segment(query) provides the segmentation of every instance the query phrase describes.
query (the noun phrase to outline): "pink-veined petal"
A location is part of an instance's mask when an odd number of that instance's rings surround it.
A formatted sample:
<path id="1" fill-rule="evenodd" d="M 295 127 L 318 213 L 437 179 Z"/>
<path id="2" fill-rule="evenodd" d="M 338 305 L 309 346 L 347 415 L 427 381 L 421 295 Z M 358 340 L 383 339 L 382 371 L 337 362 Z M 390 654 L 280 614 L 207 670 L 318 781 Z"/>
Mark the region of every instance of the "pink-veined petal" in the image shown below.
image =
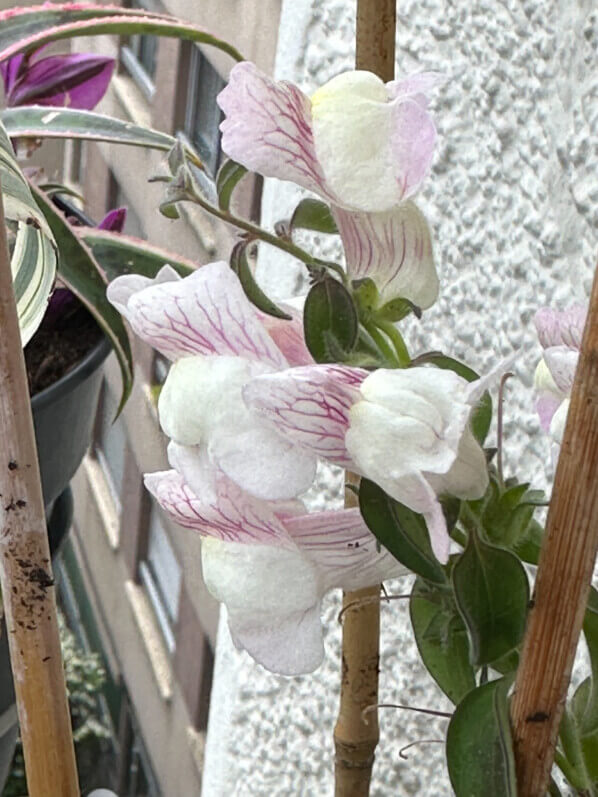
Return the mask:
<path id="1" fill-rule="evenodd" d="M 266 176 L 292 181 L 325 197 L 329 196 L 321 169 L 315 154 L 311 127 L 310 100 L 295 86 L 286 82 L 275 82 L 250 62 L 241 62 L 231 69 L 228 86 L 218 95 L 217 102 L 226 117 L 221 125 L 223 151 L 231 158 L 251 170 Z"/>
<path id="2" fill-rule="evenodd" d="M 404 567 L 389 553 L 383 547 L 380 553 L 377 549 L 377 541 L 367 527 L 358 508 L 344 510 L 317 512 L 289 518 L 284 522 L 287 530 L 295 542 L 317 566 L 321 573 L 326 590 L 337 587 L 347 590 L 361 589 L 407 573 Z"/>
<path id="3" fill-rule="evenodd" d="M 399 99 L 394 100 L 391 140 L 393 159 L 400 200 L 406 200 L 417 192 L 431 167 L 436 139 L 436 129 L 431 115 L 420 103 L 417 98 Z"/>
<path id="4" fill-rule="evenodd" d="M 553 393 L 545 392 L 538 395 L 535 406 L 536 410 L 538 414 L 541 427 L 543 431 L 548 432 L 554 415 L 564 399 L 556 397 Z"/>
<path id="5" fill-rule="evenodd" d="M 74 54 L 50 56 L 28 64 L 11 88 L 6 102 L 10 106 L 30 104 L 47 105 L 64 105 L 71 108 L 91 110 L 95 107 L 105 94 L 114 70 L 114 59 L 107 57 L 88 54 L 74 53 Z"/>
<path id="6" fill-rule="evenodd" d="M 280 307 L 292 317 L 290 321 L 274 317 L 258 311 L 261 322 L 275 342 L 277 346 L 291 366 L 311 365 L 314 361 L 305 343 L 302 313 L 286 304 L 282 303 Z"/>
<path id="7" fill-rule="evenodd" d="M 556 346 L 565 346 L 569 348 L 579 350 L 581 346 L 581 341 L 587 313 L 587 306 L 575 304 L 565 310 L 559 311 L 546 307 L 539 310 L 536 314 L 534 320 L 540 342 L 543 348 L 548 348 Z"/>
<path id="8" fill-rule="evenodd" d="M 554 346 L 544 350 L 544 360 L 557 388 L 565 394 L 569 394 L 572 388 L 579 357 L 579 351 L 562 346 Z"/>
<path id="9" fill-rule="evenodd" d="M 349 423 L 349 409 L 359 397 L 359 387 L 368 374 L 366 370 L 334 365 L 314 365 L 290 369 L 278 373 L 259 376 L 250 381 L 244 389 L 243 396 L 248 406 L 257 411 L 283 435 L 296 444 L 343 467 L 351 467 L 353 463 L 346 450 L 345 436 Z"/>
<path id="10" fill-rule="evenodd" d="M 225 262 L 216 262 L 205 265 L 186 278 L 167 282 L 160 281 L 160 273 L 155 283 L 136 293 L 131 292 L 131 277 L 119 277 L 108 286 L 108 298 L 127 319 L 140 337 L 170 359 L 194 355 L 207 355 L 214 354 L 239 356 L 249 360 L 262 362 L 278 369 L 287 367 L 286 360 L 260 322 L 257 313 L 247 298 L 237 277 Z"/>
<path id="11" fill-rule="evenodd" d="M 248 544 L 262 544 L 292 549 L 293 545 L 283 525 L 265 503 L 251 498 L 226 478 L 217 478 L 217 493 L 210 501 L 198 498 L 180 473 L 174 470 L 145 474 L 144 479 L 146 487 L 166 512 L 181 526 L 195 530 L 203 536 L 214 537 L 220 540 Z"/>
<path id="12" fill-rule="evenodd" d="M 333 212 L 343 243 L 347 264 L 347 272 L 352 279 L 372 278 L 381 294 L 382 303 L 398 297 L 406 298 L 418 307 L 426 309 L 434 303 L 438 295 L 439 283 L 434 261 L 430 229 L 421 211 L 411 202 L 405 202 L 388 211 L 381 213 L 369 213 L 353 212 L 334 207 Z"/>

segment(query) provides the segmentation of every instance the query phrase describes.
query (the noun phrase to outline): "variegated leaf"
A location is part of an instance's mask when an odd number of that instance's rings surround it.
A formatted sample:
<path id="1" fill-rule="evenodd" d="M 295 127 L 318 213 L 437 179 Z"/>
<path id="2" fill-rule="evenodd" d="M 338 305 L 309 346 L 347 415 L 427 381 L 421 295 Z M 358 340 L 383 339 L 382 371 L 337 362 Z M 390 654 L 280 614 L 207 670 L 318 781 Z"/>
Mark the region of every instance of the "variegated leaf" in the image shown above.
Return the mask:
<path id="1" fill-rule="evenodd" d="M 0 62 L 20 52 L 31 50 L 49 42 L 76 36 L 115 34 L 125 35 L 148 34 L 181 38 L 216 47 L 240 62 L 244 59 L 233 46 L 197 26 L 182 22 L 170 16 L 141 10 L 94 4 L 62 3 L 56 4 L 10 9 L 0 12 Z"/>
<path id="2" fill-rule="evenodd" d="M 56 259 L 53 236 L 31 193 L 28 184 L 17 163 L 9 137 L 0 122 L 0 179 L 5 216 L 9 226 L 9 242 L 11 250 L 11 266 L 21 333 L 22 345 L 26 344 L 35 332 L 44 315 L 56 273 Z"/>
<path id="3" fill-rule="evenodd" d="M 0 117 L 10 138 L 59 138 L 97 140 L 120 144 L 138 146 L 168 151 L 175 145 L 177 139 L 165 133 L 136 125 L 126 121 L 90 111 L 60 107 L 40 106 L 26 106 L 6 109 L 1 113 Z M 191 160 L 200 165 L 197 155 L 190 148 L 186 154 Z"/>

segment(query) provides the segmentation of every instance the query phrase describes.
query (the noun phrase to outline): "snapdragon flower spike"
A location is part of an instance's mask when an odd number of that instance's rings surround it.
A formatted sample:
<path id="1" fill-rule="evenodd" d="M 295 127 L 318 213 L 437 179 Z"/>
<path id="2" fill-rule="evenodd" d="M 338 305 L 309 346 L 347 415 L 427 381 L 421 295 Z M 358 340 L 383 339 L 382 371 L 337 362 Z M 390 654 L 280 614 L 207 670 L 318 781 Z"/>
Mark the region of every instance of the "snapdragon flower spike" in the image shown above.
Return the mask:
<path id="1" fill-rule="evenodd" d="M 489 485 L 486 460 L 468 425 L 471 412 L 494 374 L 472 383 L 450 371 L 424 367 L 392 370 L 380 369 L 370 374 L 363 370 L 344 366 L 314 365 L 256 377 L 242 390 L 246 403 L 274 425 L 278 431 L 303 448 L 374 481 L 396 500 L 422 515 L 426 521 L 434 553 L 441 563 L 448 561 L 450 541 L 438 495 L 447 493 L 468 500 L 481 498 Z"/>
<path id="2" fill-rule="evenodd" d="M 299 505 L 289 508 L 287 503 L 260 501 L 243 492 L 221 473 L 215 472 L 211 489 L 204 484 L 201 497 L 195 493 L 177 470 L 145 475 L 147 489 L 176 522 L 202 534 L 202 566 L 205 583 L 214 597 L 226 605 L 231 635 L 237 647 L 245 650 L 264 667 L 279 674 L 296 675 L 314 671 L 321 663 L 324 653 L 321 618 L 321 600 L 325 593 L 335 587 L 351 590 L 373 585 L 405 572 L 388 552 L 378 552 L 375 539 L 365 525 L 357 509 L 308 514 Z"/>
<path id="3" fill-rule="evenodd" d="M 385 84 L 371 72 L 357 71 L 341 74 L 316 91 L 311 100 L 293 84 L 273 81 L 248 61 L 233 66 L 228 84 L 217 100 L 226 117 L 221 125 L 223 151 L 234 160 L 262 175 L 292 181 L 330 201 L 345 250 L 348 275 L 353 279 L 371 277 L 386 301 L 401 295 L 423 309 L 430 306 L 437 298 L 438 284 L 427 221 L 413 202 L 404 202 L 416 193 L 430 168 L 436 136 L 435 126 L 427 108 L 429 91 L 442 80 L 436 74 L 426 73 Z"/>
<path id="4" fill-rule="evenodd" d="M 74 109 L 92 110 L 101 100 L 107 89 L 114 70 L 115 62 L 113 58 L 91 54 L 74 53 L 40 58 L 38 50 L 29 55 L 19 54 L 0 64 L 0 71 L 4 84 L 6 105 L 10 107 L 28 105 L 66 106 Z"/>
<path id="5" fill-rule="evenodd" d="M 264 317 L 249 302 L 236 275 L 223 261 L 202 266 L 194 274 L 182 279 L 169 267 L 164 267 L 154 280 L 136 275 L 121 276 L 108 287 L 108 298 L 125 317 L 139 336 L 174 362 L 161 392 L 158 405 L 161 427 L 173 441 L 188 448 L 191 453 L 183 469 L 189 481 L 194 481 L 192 462 L 199 451 L 205 447 L 214 466 L 220 468 L 240 487 L 262 498 L 283 499 L 294 497 L 309 487 L 315 475 L 316 457 L 296 446 L 247 408 L 242 399 L 242 388 L 253 376 L 284 369 L 296 362 L 310 362 L 311 358 L 305 346 L 300 319 L 295 315 L 291 321 Z"/>
<path id="6" fill-rule="evenodd" d="M 534 386 L 536 394 L 536 407 L 542 428 L 549 433 L 555 444 L 560 445 L 568 412 L 571 391 L 576 370 L 587 311 L 587 307 L 577 304 L 563 311 L 546 308 L 539 310 L 534 319 L 539 339 L 544 351 L 534 376 Z"/>

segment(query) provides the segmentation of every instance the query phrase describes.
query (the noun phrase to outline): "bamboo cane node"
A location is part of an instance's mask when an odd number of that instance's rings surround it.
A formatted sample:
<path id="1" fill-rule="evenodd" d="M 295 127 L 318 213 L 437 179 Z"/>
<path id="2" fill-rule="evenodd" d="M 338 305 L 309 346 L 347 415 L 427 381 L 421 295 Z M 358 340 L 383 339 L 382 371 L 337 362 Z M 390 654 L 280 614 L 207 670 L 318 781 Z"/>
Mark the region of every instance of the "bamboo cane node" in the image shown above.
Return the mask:
<path id="1" fill-rule="evenodd" d="M 550 718 L 550 714 L 543 711 L 538 711 L 533 714 L 526 716 L 525 721 L 527 723 L 539 723 L 546 722 Z"/>

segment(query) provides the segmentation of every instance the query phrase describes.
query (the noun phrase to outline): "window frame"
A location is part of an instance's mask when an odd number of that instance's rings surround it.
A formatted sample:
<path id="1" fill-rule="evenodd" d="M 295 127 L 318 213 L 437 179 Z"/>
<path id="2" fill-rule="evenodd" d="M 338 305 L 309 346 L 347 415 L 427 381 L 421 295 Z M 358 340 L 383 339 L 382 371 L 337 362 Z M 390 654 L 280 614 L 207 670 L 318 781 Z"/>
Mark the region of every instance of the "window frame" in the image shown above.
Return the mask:
<path id="1" fill-rule="evenodd" d="M 155 74 L 147 70 L 141 57 L 130 44 L 133 37 L 122 37 L 119 52 L 119 65 L 134 82 L 148 102 L 153 102 L 156 92 Z M 150 0 L 125 0 L 124 8 L 134 8 L 151 12 L 163 10 L 155 3 Z M 159 37 L 153 36 L 155 40 L 154 61 L 154 68 L 157 68 L 157 57 L 159 42 Z M 143 38 L 150 38 L 153 34 L 136 34 L 139 38 L 140 49 L 143 46 Z"/>
<path id="2" fill-rule="evenodd" d="M 183 587 L 184 569 L 176 554 L 162 511 L 157 503 L 148 496 L 145 516 L 143 548 L 140 550 L 137 565 L 138 582 L 143 586 L 165 643 L 168 654 L 172 657 L 176 651 L 176 631 L 179 619 L 181 595 Z M 161 531 L 164 535 L 171 554 L 177 566 L 179 580 L 176 601 L 176 611 L 174 615 L 170 611 L 167 598 L 164 594 L 160 584 L 160 580 L 149 557 L 152 516 L 154 512 Z"/>
<path id="3" fill-rule="evenodd" d="M 198 45 L 190 44 L 188 74 L 182 131 L 184 136 L 198 153 L 206 169 L 206 173 L 214 180 L 222 161 L 221 134 L 220 125 L 224 117 L 223 113 L 216 104 L 216 97 L 225 86 L 226 82 L 219 72 Z M 208 97 L 205 106 L 217 109 L 217 120 L 215 126 L 215 130 L 209 131 L 209 135 L 198 141 L 196 137 L 197 117 L 202 105 L 200 87 L 202 69 L 207 69 L 210 78 L 216 78 L 220 85 L 213 97 Z"/>

